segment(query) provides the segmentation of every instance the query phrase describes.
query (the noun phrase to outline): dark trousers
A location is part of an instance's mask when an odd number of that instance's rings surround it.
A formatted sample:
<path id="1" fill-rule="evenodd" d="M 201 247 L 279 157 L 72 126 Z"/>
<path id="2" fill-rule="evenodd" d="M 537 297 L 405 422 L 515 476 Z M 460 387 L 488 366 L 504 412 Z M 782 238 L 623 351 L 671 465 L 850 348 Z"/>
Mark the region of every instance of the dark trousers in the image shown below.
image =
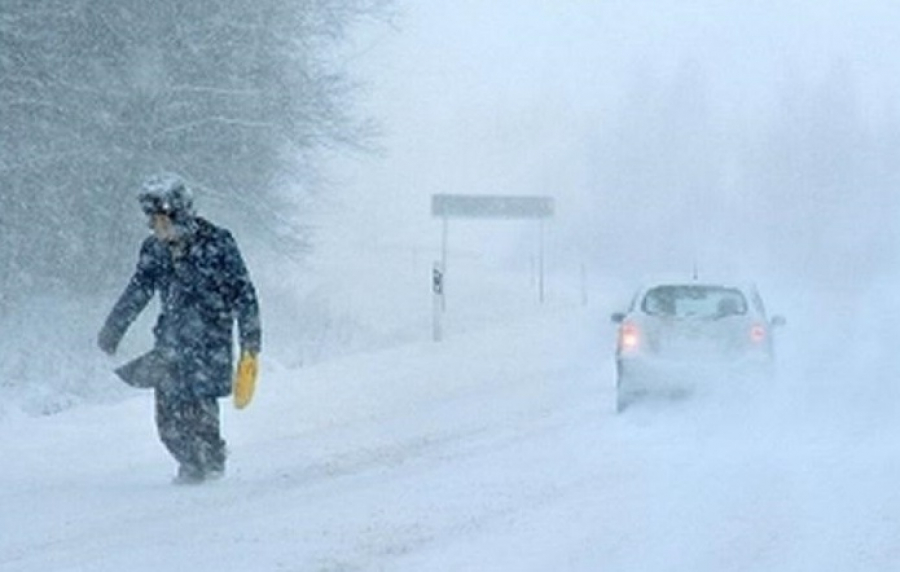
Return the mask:
<path id="1" fill-rule="evenodd" d="M 220 434 L 219 404 L 217 398 L 199 398 L 174 395 L 156 389 L 156 423 L 160 439 L 170 453 L 180 465 L 180 470 L 189 473 L 203 475 L 217 471 L 225 471 L 226 445 Z"/>

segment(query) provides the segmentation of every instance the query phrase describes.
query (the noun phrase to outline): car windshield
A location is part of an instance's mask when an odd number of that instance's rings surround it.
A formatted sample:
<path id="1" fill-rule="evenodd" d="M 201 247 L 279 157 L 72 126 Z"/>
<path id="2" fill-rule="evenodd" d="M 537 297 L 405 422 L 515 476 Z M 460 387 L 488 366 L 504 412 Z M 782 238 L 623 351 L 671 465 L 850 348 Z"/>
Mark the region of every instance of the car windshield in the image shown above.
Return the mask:
<path id="1" fill-rule="evenodd" d="M 680 318 L 703 318 L 714 319 L 734 315 L 741 315 L 747 313 L 747 301 L 739 289 L 718 286 L 696 285 L 668 285 L 656 287 L 648 291 L 642 300 L 642 309 L 646 314 L 658 316 L 666 316 Z"/>

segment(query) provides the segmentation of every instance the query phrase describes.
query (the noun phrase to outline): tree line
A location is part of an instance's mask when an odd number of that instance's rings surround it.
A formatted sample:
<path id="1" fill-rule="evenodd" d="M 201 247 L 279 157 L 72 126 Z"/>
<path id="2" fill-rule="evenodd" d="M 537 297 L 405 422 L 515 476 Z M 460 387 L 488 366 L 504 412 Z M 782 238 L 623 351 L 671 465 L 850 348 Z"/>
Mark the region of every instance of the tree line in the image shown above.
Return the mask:
<path id="1" fill-rule="evenodd" d="M 900 118 L 888 92 L 868 92 L 851 62 L 836 60 L 820 75 L 790 76 L 768 87 L 744 101 L 735 102 L 715 97 L 715 80 L 701 64 L 687 62 L 670 79 L 651 74 L 637 74 L 628 94 L 593 140 L 591 149 L 594 214 L 592 242 L 598 259 L 609 269 L 637 268 L 639 272 L 690 270 L 694 263 L 715 272 L 765 268 L 827 288 L 850 289 L 863 287 L 878 277 L 896 271 L 896 245 L 900 237 L 900 166 L 895 159 L 900 151 Z M 625 236 L 634 247 L 618 248 Z"/>
<path id="2" fill-rule="evenodd" d="M 0 221 L 0 287 L 6 299 L 35 289 L 56 288 L 85 293 L 121 280 L 122 272 L 106 272 L 133 264 L 135 244 L 142 231 L 136 223 L 134 197 L 142 177 L 159 170 L 177 171 L 221 208 L 236 209 L 248 226 L 272 233 L 272 240 L 300 251 L 309 244 L 304 227 L 283 216 L 288 200 L 282 189 L 298 182 L 298 174 L 314 168 L 310 154 L 320 148 L 364 144 L 370 126 L 354 114 L 352 83 L 333 54 L 355 23 L 385 13 L 385 0 L 213 0 L 193 3 L 176 0 L 5 0 L 0 7 Z"/>

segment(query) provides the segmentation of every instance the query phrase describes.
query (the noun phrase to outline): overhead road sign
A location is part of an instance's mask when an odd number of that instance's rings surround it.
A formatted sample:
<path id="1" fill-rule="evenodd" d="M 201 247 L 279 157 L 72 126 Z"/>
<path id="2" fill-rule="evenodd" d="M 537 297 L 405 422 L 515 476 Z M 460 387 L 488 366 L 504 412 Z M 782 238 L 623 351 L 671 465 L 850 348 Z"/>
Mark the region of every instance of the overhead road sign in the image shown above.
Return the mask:
<path id="1" fill-rule="evenodd" d="M 467 195 L 455 194 L 434 194 L 432 198 L 432 216 L 448 218 L 537 219 L 551 218 L 554 213 L 554 201 L 552 197 L 542 196 Z"/>

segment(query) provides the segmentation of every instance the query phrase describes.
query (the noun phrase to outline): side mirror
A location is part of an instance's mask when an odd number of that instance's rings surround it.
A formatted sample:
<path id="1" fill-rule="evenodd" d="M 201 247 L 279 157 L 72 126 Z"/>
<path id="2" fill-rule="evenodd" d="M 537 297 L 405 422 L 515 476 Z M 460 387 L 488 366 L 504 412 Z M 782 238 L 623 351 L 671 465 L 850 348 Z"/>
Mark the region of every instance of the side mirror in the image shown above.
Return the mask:
<path id="1" fill-rule="evenodd" d="M 787 322 L 785 317 L 778 315 L 774 315 L 770 321 L 772 326 L 776 327 L 785 326 Z"/>
<path id="2" fill-rule="evenodd" d="M 611 315 L 611 321 L 618 324 L 623 322 L 625 318 L 625 313 L 621 312 L 616 312 Z"/>

